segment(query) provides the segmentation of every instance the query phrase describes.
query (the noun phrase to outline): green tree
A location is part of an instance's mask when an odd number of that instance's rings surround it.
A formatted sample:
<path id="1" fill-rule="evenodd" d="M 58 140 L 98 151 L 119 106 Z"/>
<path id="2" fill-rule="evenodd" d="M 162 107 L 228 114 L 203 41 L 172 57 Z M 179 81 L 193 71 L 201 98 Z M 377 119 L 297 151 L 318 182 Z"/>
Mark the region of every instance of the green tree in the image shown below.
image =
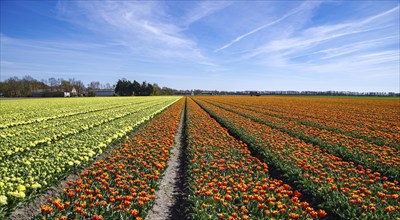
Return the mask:
<path id="1" fill-rule="evenodd" d="M 157 85 L 159 84 L 154 83 L 153 86 L 153 90 L 152 94 L 153 96 L 157 96 L 161 95 L 161 90 L 159 86 Z"/>
<path id="2" fill-rule="evenodd" d="M 132 96 L 133 94 L 133 89 L 134 91 L 133 85 L 129 80 L 123 79 L 122 80 L 118 80 L 118 81 L 115 88 L 115 93 L 116 93 L 121 96 Z"/>
<path id="3" fill-rule="evenodd" d="M 153 87 L 149 82 L 147 85 L 146 92 L 146 96 L 149 96 L 153 94 Z"/>
<path id="4" fill-rule="evenodd" d="M 135 80 L 134 80 L 132 84 L 133 88 L 134 95 L 136 96 L 140 95 L 140 92 L 141 88 L 140 83 Z"/>

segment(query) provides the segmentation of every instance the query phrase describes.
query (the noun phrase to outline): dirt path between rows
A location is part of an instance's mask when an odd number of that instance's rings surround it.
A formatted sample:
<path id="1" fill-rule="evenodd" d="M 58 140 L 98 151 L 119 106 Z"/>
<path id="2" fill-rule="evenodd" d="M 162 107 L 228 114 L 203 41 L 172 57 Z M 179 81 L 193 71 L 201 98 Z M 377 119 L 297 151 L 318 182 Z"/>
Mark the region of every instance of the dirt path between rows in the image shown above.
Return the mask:
<path id="1" fill-rule="evenodd" d="M 165 174 L 161 180 L 159 187 L 155 194 L 157 196 L 152 210 L 151 209 L 145 219 L 146 220 L 188 219 L 186 212 L 187 207 L 186 196 L 187 192 L 185 191 L 187 163 L 186 158 L 186 146 L 184 141 L 185 129 L 185 123 L 186 103 L 182 113 L 178 129 L 175 135 L 175 145 L 171 152 L 171 154 Z"/>

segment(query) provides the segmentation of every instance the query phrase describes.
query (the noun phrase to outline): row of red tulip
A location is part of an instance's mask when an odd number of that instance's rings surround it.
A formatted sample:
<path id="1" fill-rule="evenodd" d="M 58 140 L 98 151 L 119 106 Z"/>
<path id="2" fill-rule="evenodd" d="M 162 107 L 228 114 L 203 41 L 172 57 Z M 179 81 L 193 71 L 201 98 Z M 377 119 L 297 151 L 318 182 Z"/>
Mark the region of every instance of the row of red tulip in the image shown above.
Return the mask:
<path id="1" fill-rule="evenodd" d="M 341 158 L 337 157 L 318 147 L 291 136 L 284 132 L 278 129 L 274 129 L 262 123 L 257 122 L 241 115 L 202 101 L 203 97 L 194 99 L 199 103 L 222 124 L 244 141 L 252 146 L 256 151 L 265 156 L 266 162 L 270 163 L 279 169 L 289 180 L 297 182 L 298 186 L 309 193 L 316 201 L 322 200 L 321 204 L 324 209 L 329 210 L 341 217 L 347 219 L 365 217 L 372 219 L 389 219 L 395 217 L 400 217 L 399 195 L 400 189 L 398 181 L 390 182 L 378 172 L 366 169 L 354 162 L 343 161 Z"/>
<path id="2" fill-rule="evenodd" d="M 250 110 L 244 107 L 239 103 L 235 105 L 224 105 L 208 100 L 212 103 L 220 107 L 242 115 L 258 122 L 266 124 L 271 127 L 285 131 L 291 135 L 302 139 L 309 143 L 315 144 L 322 148 L 327 150 L 330 153 L 351 161 L 359 161 L 363 166 L 379 172 L 393 179 L 400 179 L 400 152 L 394 148 L 383 146 L 379 146 L 370 142 L 324 129 L 308 126 L 293 120 L 270 116 L 261 110 L 258 111 Z"/>
<path id="3" fill-rule="evenodd" d="M 322 98 L 309 98 L 271 97 L 263 97 L 255 99 L 250 99 L 247 97 L 236 97 L 228 99 L 221 97 L 210 97 L 209 100 L 227 105 L 238 105 L 252 111 L 261 112 L 270 116 L 281 118 L 287 120 L 293 120 L 309 126 L 326 129 L 337 133 L 341 133 L 351 137 L 360 138 L 382 146 L 386 145 L 400 150 L 400 119 L 398 115 L 399 103 L 393 100 L 365 100 Z M 380 118 L 384 115 L 384 119 Z"/>

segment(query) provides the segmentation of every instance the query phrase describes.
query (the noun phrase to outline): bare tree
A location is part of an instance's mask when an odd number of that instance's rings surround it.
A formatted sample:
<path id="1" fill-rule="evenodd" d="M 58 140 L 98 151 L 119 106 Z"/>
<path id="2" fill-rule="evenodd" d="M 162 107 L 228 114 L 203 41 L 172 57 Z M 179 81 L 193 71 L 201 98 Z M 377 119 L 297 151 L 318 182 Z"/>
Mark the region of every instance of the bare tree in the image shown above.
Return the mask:
<path id="1" fill-rule="evenodd" d="M 48 79 L 50 85 L 50 89 L 52 93 L 54 89 L 57 84 L 57 80 L 54 78 L 52 77 Z"/>
<path id="2" fill-rule="evenodd" d="M 42 89 L 45 90 L 48 88 L 48 80 L 44 79 L 41 80 L 42 84 Z"/>
<path id="3" fill-rule="evenodd" d="M 98 81 L 93 81 L 89 84 L 88 88 L 89 87 L 92 89 L 100 89 L 100 82 Z"/>
<path id="4" fill-rule="evenodd" d="M 78 93 L 78 95 L 83 95 L 85 90 L 85 86 L 83 82 L 81 80 L 77 80 L 79 81 L 76 81 L 75 85 L 74 85 Z"/>
<path id="5" fill-rule="evenodd" d="M 70 91 L 72 90 L 72 86 L 70 82 L 66 80 L 62 80 L 61 82 L 61 86 L 64 92 L 65 91 Z"/>

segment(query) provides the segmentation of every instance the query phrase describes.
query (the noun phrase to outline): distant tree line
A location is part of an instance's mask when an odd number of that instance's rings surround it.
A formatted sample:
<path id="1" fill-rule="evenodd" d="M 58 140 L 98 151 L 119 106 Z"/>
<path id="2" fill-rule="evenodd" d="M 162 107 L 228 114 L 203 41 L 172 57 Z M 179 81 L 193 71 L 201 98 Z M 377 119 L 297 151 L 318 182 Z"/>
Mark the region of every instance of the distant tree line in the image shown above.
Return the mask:
<path id="1" fill-rule="evenodd" d="M 73 78 L 66 80 L 62 78 L 54 78 L 52 77 L 48 79 L 37 80 L 27 75 L 22 78 L 12 77 L 0 83 L 0 96 L 11 97 L 63 97 L 65 92 L 70 92 L 74 89 L 76 91 L 75 96 L 95 96 L 97 90 L 115 90 L 116 95 L 125 96 L 146 96 L 169 95 L 174 95 L 177 91 L 177 90 L 165 87 L 160 88 L 156 83 L 152 84 L 145 82 L 140 83 L 135 80 L 131 82 L 125 79 L 119 80 L 116 85 L 111 85 L 110 83 L 102 84 L 98 81 L 92 81 L 87 86 L 80 80 Z"/>
<path id="2" fill-rule="evenodd" d="M 176 92 L 183 95 L 242 95 L 246 96 L 257 95 L 287 95 L 294 96 L 292 95 L 313 96 L 389 96 L 396 97 L 400 96 L 400 93 L 390 92 L 362 92 L 340 91 L 228 91 L 206 90 L 195 90 L 181 90 Z"/>
<path id="3" fill-rule="evenodd" d="M 43 89 L 47 87 L 44 83 L 36 80 L 29 76 L 25 76 L 22 80 L 17 77 L 12 77 L 8 79 L 3 82 L 0 82 L 0 94 L 1 92 L 4 96 L 11 97 L 22 97 L 31 96 L 32 91 L 40 89 Z"/>
<path id="4" fill-rule="evenodd" d="M 204 90 L 197 89 L 193 90 L 174 90 L 174 94 L 179 95 L 220 95 L 224 96 L 225 95 L 248 96 L 255 95 L 259 96 L 264 95 L 284 95 L 282 96 L 288 95 L 292 96 L 296 95 L 307 96 L 380 96 L 399 97 L 400 93 L 390 92 L 362 92 L 340 91 L 228 91 L 208 90 Z"/>
<path id="5" fill-rule="evenodd" d="M 152 84 L 145 82 L 140 83 L 135 80 L 132 82 L 124 78 L 117 81 L 116 85 L 112 85 L 108 83 L 102 84 L 98 81 L 92 81 L 87 86 L 80 80 L 73 78 L 66 80 L 62 78 L 53 78 L 37 80 L 27 75 L 22 78 L 12 77 L 0 83 L 0 96 L 11 97 L 30 97 L 34 96 L 43 97 L 60 97 L 64 96 L 64 92 L 70 92 L 74 89 L 76 91 L 75 96 L 95 96 L 97 90 L 114 90 L 115 94 L 122 96 L 146 96 L 169 95 L 250 95 L 255 93 L 261 95 L 299 95 L 328 96 L 395 96 L 399 97 L 400 93 L 390 92 L 362 92 L 340 91 L 229 91 L 207 90 L 201 90 L 197 89 L 193 90 L 177 90 L 165 87 L 160 88 L 156 83 Z"/>
<path id="6" fill-rule="evenodd" d="M 84 96 L 88 94 L 91 90 L 102 89 L 115 89 L 109 83 L 103 84 L 97 81 L 93 81 L 86 86 L 81 80 L 76 80 L 75 78 L 71 78 L 67 80 L 62 78 L 54 78 L 52 77 L 48 79 L 37 80 L 28 75 L 21 78 L 21 79 L 15 76 L 8 79 L 0 83 L 0 95 L 7 97 L 30 97 L 34 96 L 41 97 L 63 97 L 65 92 L 70 92 L 74 89 L 76 91 L 75 96 Z"/>
<path id="7" fill-rule="evenodd" d="M 40 96 L 50 97 L 54 97 L 63 96 L 65 91 L 71 91 L 73 87 L 77 91 L 77 95 L 85 93 L 85 87 L 83 82 L 79 80 L 76 80 L 73 78 L 66 80 L 62 78 L 55 78 L 43 79 L 40 81 L 35 79 L 30 76 L 25 76 L 21 79 L 17 77 L 12 77 L 0 83 L 0 95 L 8 97 L 30 97 L 40 93 Z"/>
<path id="8" fill-rule="evenodd" d="M 176 90 L 165 87 L 161 88 L 155 83 L 153 84 L 148 83 L 144 81 L 140 84 L 139 82 L 135 80 L 132 83 L 130 80 L 124 79 L 119 79 L 115 87 L 115 93 L 119 95 L 120 96 L 149 96 L 170 95 L 174 95 L 176 91 Z"/>
<path id="9" fill-rule="evenodd" d="M 263 95 L 301 95 L 322 96 L 399 96 L 400 94 L 400 93 L 390 92 L 362 92 L 342 91 L 261 91 L 260 94 Z"/>

